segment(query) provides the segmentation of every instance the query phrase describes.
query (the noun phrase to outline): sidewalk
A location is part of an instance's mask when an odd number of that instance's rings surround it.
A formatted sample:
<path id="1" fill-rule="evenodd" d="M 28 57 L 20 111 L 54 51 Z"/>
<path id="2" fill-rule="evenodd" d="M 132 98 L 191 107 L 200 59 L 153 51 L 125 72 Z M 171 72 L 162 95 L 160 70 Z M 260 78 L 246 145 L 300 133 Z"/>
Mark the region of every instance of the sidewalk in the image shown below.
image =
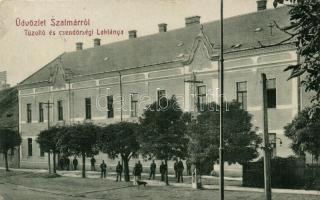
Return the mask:
<path id="1" fill-rule="evenodd" d="M 274 193 L 289 194 L 296 194 L 315 195 L 319 195 L 320 197 L 320 191 L 311 190 L 307 190 L 285 189 L 272 189 L 273 194 Z M 225 191 L 229 191 L 250 192 L 264 192 L 264 189 L 260 188 L 254 188 L 235 186 L 225 186 Z M 69 177 L 81 177 L 81 171 L 57 171 L 58 174 L 62 176 Z M 9 169 L 13 171 L 30 172 L 43 173 L 47 173 L 47 170 L 39 169 Z M 96 171 L 86 171 L 87 178 L 100 178 L 100 172 Z M 144 180 L 149 184 L 147 185 L 156 186 L 165 186 L 165 183 L 157 180 Z M 176 187 L 180 187 L 191 188 L 191 184 L 189 183 L 180 183 L 170 182 L 170 185 Z M 218 190 L 219 189 L 219 185 L 204 185 L 203 188 L 206 189 Z M 111 172 L 107 174 L 107 179 L 115 181 L 116 179 L 116 173 L 112 172 Z M 239 178 L 225 177 L 225 180 L 239 180 Z M 206 178 L 219 179 L 219 177 L 205 176 L 204 177 Z M 174 175 L 169 175 L 169 177 L 174 177 Z M 144 173 L 143 175 L 147 176 L 148 174 Z M 5 169 L 1 167 L 0 167 L 0 169 Z M 159 175 L 155 176 L 159 178 Z M 0 195 L 0 200 L 1 200 L 1 196 Z"/>

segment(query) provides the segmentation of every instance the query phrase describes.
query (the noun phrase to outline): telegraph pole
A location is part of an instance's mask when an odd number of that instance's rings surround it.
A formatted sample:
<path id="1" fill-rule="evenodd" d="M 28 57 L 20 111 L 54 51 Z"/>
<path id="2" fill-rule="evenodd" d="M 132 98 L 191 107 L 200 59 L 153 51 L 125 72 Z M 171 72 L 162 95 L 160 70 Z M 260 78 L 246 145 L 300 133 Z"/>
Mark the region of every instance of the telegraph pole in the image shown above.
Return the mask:
<path id="1" fill-rule="evenodd" d="M 120 94 L 120 107 L 121 105 L 120 112 L 120 120 L 122 123 L 123 119 L 123 98 L 122 83 L 122 78 L 121 71 L 119 71 L 119 77 L 120 81 L 119 79 Z"/>
<path id="2" fill-rule="evenodd" d="M 224 45 L 223 18 L 223 0 L 221 0 L 220 7 L 220 60 L 219 77 L 220 97 L 220 111 L 219 109 L 220 115 L 220 141 L 219 154 L 220 174 L 220 200 L 224 200 L 224 142 L 223 123 L 224 99 Z"/>
<path id="3" fill-rule="evenodd" d="M 267 200 L 271 200 L 271 173 L 270 168 L 271 170 L 270 157 L 270 150 L 271 150 L 269 142 L 268 125 L 268 121 L 267 104 L 267 100 L 266 81 L 266 74 L 262 73 L 264 74 L 261 74 L 262 82 L 262 90 L 263 96 L 262 94 L 263 100 L 263 142 L 264 154 L 264 175 L 265 195 L 265 199 Z"/>
<path id="4" fill-rule="evenodd" d="M 48 102 L 44 103 L 46 105 L 47 109 L 47 121 L 48 119 L 47 123 L 48 127 L 47 127 L 49 131 L 50 125 L 50 109 L 54 103 L 50 103 L 49 99 Z M 50 175 L 51 173 L 51 165 L 50 150 L 48 153 L 48 166 L 49 164 L 48 168 Z"/>
<path id="5" fill-rule="evenodd" d="M 203 83 L 203 81 L 199 81 L 196 79 L 196 75 L 194 71 L 193 74 L 193 79 L 191 80 L 186 80 L 183 82 L 190 83 L 193 85 L 194 104 L 194 117 L 196 121 L 197 119 L 198 111 L 197 107 L 197 105 L 198 107 L 197 102 L 196 87 L 198 83 Z M 198 189 L 199 189 L 200 185 L 199 187 L 198 180 L 198 176 L 196 167 L 195 166 L 194 179 L 192 182 L 192 187 Z"/>

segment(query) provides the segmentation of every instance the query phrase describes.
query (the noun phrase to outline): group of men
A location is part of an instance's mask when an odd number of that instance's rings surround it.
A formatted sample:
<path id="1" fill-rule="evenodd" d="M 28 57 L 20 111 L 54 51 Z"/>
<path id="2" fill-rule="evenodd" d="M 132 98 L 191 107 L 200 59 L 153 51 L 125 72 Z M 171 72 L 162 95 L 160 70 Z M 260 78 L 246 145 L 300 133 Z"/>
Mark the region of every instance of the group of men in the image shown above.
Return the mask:
<path id="1" fill-rule="evenodd" d="M 180 160 L 176 159 L 174 166 L 175 177 L 178 183 L 179 181 L 183 182 L 183 177 L 184 165 L 181 159 Z M 140 161 L 138 161 L 135 165 L 133 169 L 133 175 L 135 178 L 135 180 L 141 180 L 141 175 L 143 171 L 143 167 Z M 59 165 L 61 170 L 70 170 L 71 165 L 70 164 L 70 159 L 67 157 L 61 157 L 59 160 Z M 155 162 L 154 159 L 150 165 L 150 169 L 149 180 L 153 179 L 154 181 L 156 172 L 156 167 L 157 167 Z M 116 167 L 116 171 L 117 175 L 116 181 L 121 181 L 123 171 L 123 167 L 120 162 L 119 160 L 118 163 Z M 165 175 L 167 170 L 167 166 L 162 160 L 162 162 L 159 168 L 159 171 L 161 175 L 161 181 L 165 181 Z M 101 178 L 106 178 L 107 172 L 107 165 L 104 160 L 103 160 L 101 164 L 100 165 L 101 174 Z M 91 163 L 91 169 L 92 171 L 96 171 L 96 160 L 93 156 L 90 161 Z M 187 175 L 191 175 L 191 162 L 189 159 L 186 161 L 187 171 Z M 77 170 L 78 165 L 78 161 L 76 157 L 72 160 L 73 170 Z"/>
<path id="2" fill-rule="evenodd" d="M 61 170 L 77 170 L 78 165 L 78 161 L 76 157 L 74 158 L 72 162 L 72 167 L 71 165 L 69 157 L 64 156 L 66 157 L 61 157 L 58 162 L 59 168 Z"/>

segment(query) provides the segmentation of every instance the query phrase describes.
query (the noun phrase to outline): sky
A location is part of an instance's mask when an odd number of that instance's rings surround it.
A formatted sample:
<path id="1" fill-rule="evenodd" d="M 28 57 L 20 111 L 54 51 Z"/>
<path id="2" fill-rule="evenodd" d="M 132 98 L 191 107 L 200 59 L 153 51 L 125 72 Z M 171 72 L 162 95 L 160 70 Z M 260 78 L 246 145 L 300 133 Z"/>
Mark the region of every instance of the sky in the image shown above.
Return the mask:
<path id="1" fill-rule="evenodd" d="M 168 23 L 168 31 L 186 26 L 185 25 L 185 17 L 193 16 L 197 15 L 201 16 L 201 23 L 218 20 L 220 16 L 220 0 L 0 0 L 0 71 L 7 71 L 8 75 L 7 79 L 9 84 L 14 85 L 22 81 L 58 56 L 64 52 L 75 51 L 75 42 L 83 42 L 83 48 L 89 48 L 93 46 L 93 39 L 97 37 L 101 38 L 101 44 L 106 44 L 121 40 L 127 40 L 129 30 L 137 30 L 138 37 L 153 34 L 158 32 L 158 23 Z M 224 7 L 225 17 L 229 17 L 252 12 L 256 12 L 257 8 L 256 4 L 256 0 L 224 0 Z M 64 19 L 71 20 L 75 19 L 79 20 L 90 19 L 90 26 L 70 27 L 54 27 L 50 26 L 50 20 L 53 18 L 57 20 Z M 68 36 L 58 35 L 59 31 L 70 30 L 74 29 L 83 30 L 94 30 L 94 36 Z M 17 19 L 24 20 L 46 20 L 46 26 L 42 27 L 23 27 L 16 24 Z M 96 29 L 109 29 L 123 31 L 123 34 L 117 35 L 110 35 L 96 36 Z M 45 32 L 45 35 L 35 36 L 26 36 L 25 29 L 36 32 Z M 272 8 L 272 1 L 269 0 L 267 8 Z M 50 30 L 56 32 L 56 35 L 49 35 Z"/>

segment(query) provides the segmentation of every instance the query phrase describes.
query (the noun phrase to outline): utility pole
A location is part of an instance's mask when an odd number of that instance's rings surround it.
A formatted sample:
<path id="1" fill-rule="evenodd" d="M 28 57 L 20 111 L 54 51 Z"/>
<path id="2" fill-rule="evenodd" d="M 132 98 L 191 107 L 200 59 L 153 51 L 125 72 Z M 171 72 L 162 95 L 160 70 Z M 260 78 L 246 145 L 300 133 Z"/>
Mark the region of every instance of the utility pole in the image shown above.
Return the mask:
<path id="1" fill-rule="evenodd" d="M 264 175 L 265 195 L 265 199 L 267 200 L 271 200 L 271 173 L 270 168 L 271 170 L 270 157 L 270 150 L 271 150 L 269 142 L 268 126 L 268 122 L 267 103 L 267 99 L 266 80 L 266 74 L 262 73 L 261 75 L 262 81 L 262 90 L 263 96 L 262 94 L 263 100 L 263 138 L 264 158 Z"/>
<path id="2" fill-rule="evenodd" d="M 122 78 L 121 71 L 119 71 L 119 77 L 120 81 L 119 79 L 120 94 L 120 108 L 121 106 L 120 111 L 120 120 L 122 123 L 123 119 L 123 98 L 122 83 Z"/>
<path id="3" fill-rule="evenodd" d="M 197 84 L 199 83 L 203 83 L 203 81 L 198 81 L 196 78 L 196 74 L 197 73 L 193 72 L 193 79 L 191 80 L 186 80 L 183 82 L 190 83 L 193 85 L 194 104 L 194 117 L 196 121 L 197 119 L 198 112 L 197 105 L 197 92 L 196 94 Z M 194 179 L 192 181 L 192 187 L 196 189 L 199 189 L 201 187 L 199 183 L 199 178 L 197 173 L 197 169 L 195 166 L 194 175 Z"/>
<path id="4" fill-rule="evenodd" d="M 48 127 L 47 127 L 49 130 L 50 126 L 50 109 L 54 103 L 50 103 L 49 99 L 48 102 L 44 103 L 46 105 L 47 109 L 47 121 L 48 119 L 47 123 Z M 51 175 L 51 163 L 50 152 L 48 152 L 48 166 L 49 164 L 48 169 L 48 170 Z"/>
<path id="5" fill-rule="evenodd" d="M 224 101 L 224 41 L 223 20 L 223 10 L 224 12 L 223 5 L 223 0 L 221 0 L 220 7 L 220 58 L 219 78 L 220 96 L 220 111 L 219 109 L 220 115 L 220 141 L 219 154 L 220 174 L 220 189 L 220 200 L 224 200 L 224 135 L 223 130 L 224 132 L 223 125 L 223 121 Z"/>

